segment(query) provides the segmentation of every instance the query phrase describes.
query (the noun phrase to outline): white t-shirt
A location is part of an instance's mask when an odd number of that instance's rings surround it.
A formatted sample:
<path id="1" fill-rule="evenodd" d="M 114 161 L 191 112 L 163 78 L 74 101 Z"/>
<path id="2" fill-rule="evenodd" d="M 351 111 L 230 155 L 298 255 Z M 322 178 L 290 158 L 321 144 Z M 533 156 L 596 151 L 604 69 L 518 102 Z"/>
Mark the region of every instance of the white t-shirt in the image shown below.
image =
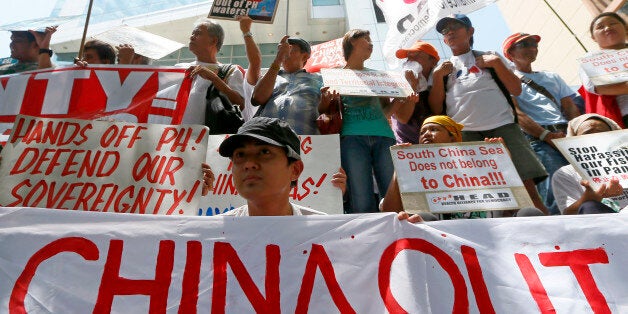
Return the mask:
<path id="1" fill-rule="evenodd" d="M 243 119 L 245 122 L 249 120 L 254 116 L 257 111 L 259 107 L 260 106 L 253 106 L 251 102 L 252 93 L 253 93 L 255 86 L 250 84 L 250 83 L 245 79 L 243 83 L 243 88 L 244 102 L 245 106 L 243 111 L 242 112 Z"/>
<path id="2" fill-rule="evenodd" d="M 597 94 L 595 91 L 595 87 L 581 66 L 579 69 L 579 74 L 582 84 L 589 93 Z M 628 115 L 628 95 L 616 95 L 616 101 L 622 116 Z M 583 57 L 585 58 L 591 55 L 600 53 L 598 51 L 586 53 Z"/>
<path id="3" fill-rule="evenodd" d="M 293 216 L 306 215 L 326 215 L 326 213 L 318 211 L 292 203 L 290 203 L 293 211 Z M 235 217 L 249 216 L 248 205 L 244 205 L 233 210 L 232 210 L 220 215 L 229 216 L 237 216 Z"/>
<path id="4" fill-rule="evenodd" d="M 562 215 L 565 208 L 571 205 L 577 201 L 585 191 L 585 189 L 580 183 L 582 177 L 577 172 L 572 165 L 567 165 L 558 169 L 552 176 L 552 188 L 557 205 Z M 628 193 L 625 189 L 623 195 L 610 198 L 612 201 L 616 202 L 622 211 L 628 211 Z"/>
<path id="5" fill-rule="evenodd" d="M 504 95 L 488 70 L 479 68 L 475 63 L 475 57 L 472 51 L 458 56 L 453 56 L 449 59 L 453 64 L 454 68 L 448 79 L 446 89 L 446 113 L 455 121 L 464 125 L 464 131 L 487 131 L 514 122 L 514 117 L 512 109 Z"/>
<path id="6" fill-rule="evenodd" d="M 204 125 L 205 123 L 206 96 L 208 88 L 212 82 L 199 76 L 195 77 L 191 88 L 187 106 L 183 117 L 182 124 L 197 124 Z M 227 85 L 244 97 L 243 86 L 243 81 L 244 81 L 242 72 L 236 69 L 229 76 L 226 81 Z M 200 65 L 212 68 L 217 68 L 219 64 L 194 61 L 190 63 L 181 63 L 174 65 L 178 67 L 187 68 L 193 66 Z"/>

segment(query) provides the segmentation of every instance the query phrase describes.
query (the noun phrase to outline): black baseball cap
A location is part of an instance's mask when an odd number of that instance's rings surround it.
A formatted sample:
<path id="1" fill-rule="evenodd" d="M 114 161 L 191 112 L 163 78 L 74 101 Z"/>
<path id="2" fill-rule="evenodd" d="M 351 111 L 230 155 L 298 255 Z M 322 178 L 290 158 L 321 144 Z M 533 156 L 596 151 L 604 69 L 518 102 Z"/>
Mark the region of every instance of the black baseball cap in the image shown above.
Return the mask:
<path id="1" fill-rule="evenodd" d="M 448 22 L 453 21 L 463 24 L 466 28 L 468 28 L 472 27 L 472 24 L 470 20 L 466 15 L 462 14 L 453 14 L 451 15 L 443 18 L 438 21 L 436 25 L 436 32 L 441 33 L 443 29 L 444 29 Z"/>
<path id="2" fill-rule="evenodd" d="M 309 54 L 311 54 L 311 47 L 309 43 L 305 40 L 301 38 L 288 38 L 288 43 L 292 45 L 296 45 L 299 46 L 302 52 L 306 52 Z"/>
<path id="3" fill-rule="evenodd" d="M 297 135 L 285 121 L 276 118 L 260 117 L 255 117 L 246 122 L 238 129 L 237 133 L 224 140 L 219 147 L 219 154 L 224 157 L 232 157 L 234 150 L 241 146 L 244 141 L 252 139 L 256 139 L 268 144 L 284 148 L 288 157 L 301 160 L 300 151 L 300 141 Z"/>

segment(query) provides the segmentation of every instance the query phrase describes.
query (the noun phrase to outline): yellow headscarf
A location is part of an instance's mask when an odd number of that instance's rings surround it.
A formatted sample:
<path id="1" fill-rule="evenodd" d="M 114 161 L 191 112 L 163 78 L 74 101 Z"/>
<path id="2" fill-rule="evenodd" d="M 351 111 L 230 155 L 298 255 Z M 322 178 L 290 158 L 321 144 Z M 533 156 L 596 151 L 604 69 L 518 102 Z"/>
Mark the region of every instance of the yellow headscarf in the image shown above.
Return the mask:
<path id="1" fill-rule="evenodd" d="M 434 115 L 436 116 L 431 116 L 425 119 L 422 126 L 428 123 L 433 123 L 438 124 L 444 127 L 453 135 L 456 142 L 462 142 L 462 136 L 461 131 L 464 126 L 456 122 L 448 116 L 444 115 Z"/>

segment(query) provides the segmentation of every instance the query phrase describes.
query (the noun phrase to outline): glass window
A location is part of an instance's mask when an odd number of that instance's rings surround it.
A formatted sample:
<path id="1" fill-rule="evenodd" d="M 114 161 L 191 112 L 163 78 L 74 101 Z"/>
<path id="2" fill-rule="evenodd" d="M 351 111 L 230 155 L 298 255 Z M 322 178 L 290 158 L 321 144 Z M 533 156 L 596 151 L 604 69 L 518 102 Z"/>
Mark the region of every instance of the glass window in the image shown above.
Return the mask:
<path id="1" fill-rule="evenodd" d="M 312 5 L 315 6 L 325 6 L 340 5 L 340 0 L 312 0 Z"/>

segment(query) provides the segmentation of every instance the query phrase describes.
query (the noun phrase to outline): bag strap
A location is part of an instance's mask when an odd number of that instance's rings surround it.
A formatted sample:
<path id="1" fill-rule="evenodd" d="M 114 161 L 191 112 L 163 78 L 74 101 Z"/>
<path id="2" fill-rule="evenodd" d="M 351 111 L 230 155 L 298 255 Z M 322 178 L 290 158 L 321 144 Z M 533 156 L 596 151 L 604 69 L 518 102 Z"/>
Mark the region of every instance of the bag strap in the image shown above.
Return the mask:
<path id="1" fill-rule="evenodd" d="M 560 107 L 561 106 L 559 102 L 556 99 L 546 88 L 527 77 L 523 75 L 519 77 L 522 82 L 530 87 L 543 95 L 552 101 L 557 105 Z"/>
<path id="2" fill-rule="evenodd" d="M 518 123 L 518 118 L 514 103 L 510 94 L 510 93 L 503 83 L 499 78 L 494 69 L 489 67 L 490 68 L 484 68 L 488 70 L 491 75 L 491 76 L 498 86 L 504 95 L 507 101 L 511 107 L 513 111 L 514 121 L 514 123 Z M 476 51 L 477 50 L 472 50 L 474 57 L 477 57 L 485 54 L 484 52 Z"/>
<path id="3" fill-rule="evenodd" d="M 235 66 L 232 64 L 221 64 L 219 67 L 217 75 L 221 80 L 226 81 L 226 80 L 235 70 Z"/>

